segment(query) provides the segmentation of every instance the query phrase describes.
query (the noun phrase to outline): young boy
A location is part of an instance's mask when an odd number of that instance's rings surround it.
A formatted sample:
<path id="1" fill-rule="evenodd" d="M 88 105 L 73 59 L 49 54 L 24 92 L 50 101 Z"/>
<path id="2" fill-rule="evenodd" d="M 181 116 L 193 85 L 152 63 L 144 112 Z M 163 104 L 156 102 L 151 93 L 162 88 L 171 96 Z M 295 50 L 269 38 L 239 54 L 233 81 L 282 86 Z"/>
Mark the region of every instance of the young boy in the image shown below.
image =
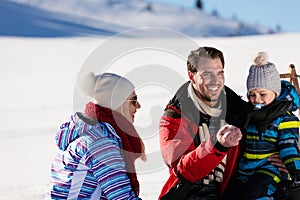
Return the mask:
<path id="1" fill-rule="evenodd" d="M 296 110 L 299 106 L 299 97 L 293 86 L 288 81 L 280 81 L 280 77 L 278 71 L 273 63 L 268 62 L 268 55 L 264 52 L 259 52 L 254 60 L 254 65 L 250 66 L 247 82 L 247 94 L 249 101 L 253 106 L 253 111 L 249 114 L 247 123 L 244 125 L 247 133 L 244 140 L 245 149 L 239 162 L 237 172 L 231 179 L 225 193 L 225 199 L 272 199 L 278 184 L 282 179 L 290 179 L 288 187 L 297 195 L 299 194 L 300 182 L 300 155 L 298 150 L 299 126 L 300 124 L 298 118 L 291 112 Z M 289 173 L 290 178 L 285 174 L 281 173 L 275 166 L 268 162 L 267 157 L 278 152 Z M 291 194 L 288 198 L 290 199 L 294 198 Z"/>

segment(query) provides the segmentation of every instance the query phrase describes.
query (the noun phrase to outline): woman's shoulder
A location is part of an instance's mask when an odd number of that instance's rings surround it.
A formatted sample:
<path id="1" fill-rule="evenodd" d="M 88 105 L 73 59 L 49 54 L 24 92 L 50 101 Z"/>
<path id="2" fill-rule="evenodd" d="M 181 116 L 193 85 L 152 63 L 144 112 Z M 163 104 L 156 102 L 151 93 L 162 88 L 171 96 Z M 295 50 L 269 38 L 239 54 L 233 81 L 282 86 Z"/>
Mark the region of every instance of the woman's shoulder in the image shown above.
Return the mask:
<path id="1" fill-rule="evenodd" d="M 83 132 L 82 132 L 81 136 L 74 140 L 69 146 L 70 149 L 73 149 L 74 152 L 77 152 L 82 155 L 87 154 L 87 153 L 92 155 L 94 151 L 96 151 L 108 146 L 112 147 L 113 146 L 117 148 L 121 148 L 121 140 L 114 130 L 111 126 L 111 125 L 107 123 L 100 122 L 96 124 L 92 126 L 91 126 Z"/>
<path id="2" fill-rule="evenodd" d="M 94 140 L 104 139 L 108 139 L 112 140 L 121 141 L 120 137 L 118 135 L 115 130 L 109 123 L 104 122 L 100 122 L 90 128 L 85 135 L 90 137 Z"/>

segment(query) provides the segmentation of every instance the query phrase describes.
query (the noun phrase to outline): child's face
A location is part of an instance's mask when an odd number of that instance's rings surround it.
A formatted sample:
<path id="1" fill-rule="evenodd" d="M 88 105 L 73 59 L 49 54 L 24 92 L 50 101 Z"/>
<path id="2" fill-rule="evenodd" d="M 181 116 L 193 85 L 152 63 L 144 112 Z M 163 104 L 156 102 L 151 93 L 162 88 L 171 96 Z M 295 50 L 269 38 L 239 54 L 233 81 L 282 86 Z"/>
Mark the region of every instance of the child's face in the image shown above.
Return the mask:
<path id="1" fill-rule="evenodd" d="M 276 98 L 276 94 L 272 91 L 267 89 L 259 88 L 258 88 L 251 90 L 249 93 L 249 100 L 253 105 L 258 104 L 263 104 L 265 106 L 269 104 Z"/>

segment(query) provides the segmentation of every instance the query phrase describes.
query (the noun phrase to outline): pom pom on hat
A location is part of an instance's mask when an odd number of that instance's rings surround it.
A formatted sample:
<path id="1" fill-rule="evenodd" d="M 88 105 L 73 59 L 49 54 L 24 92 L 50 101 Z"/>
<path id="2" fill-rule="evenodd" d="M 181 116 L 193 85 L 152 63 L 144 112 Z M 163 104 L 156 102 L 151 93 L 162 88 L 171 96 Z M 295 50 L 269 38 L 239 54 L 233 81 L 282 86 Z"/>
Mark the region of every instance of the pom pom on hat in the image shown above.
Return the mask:
<path id="1" fill-rule="evenodd" d="M 83 73 L 79 78 L 79 82 L 80 92 L 84 95 L 89 97 L 93 97 L 95 85 L 96 85 L 96 81 L 97 79 L 94 73 L 90 71 L 89 72 Z"/>
<path id="2" fill-rule="evenodd" d="M 267 64 L 268 62 L 268 54 L 265 52 L 259 52 L 255 55 L 254 60 L 254 64 L 257 66 L 262 66 Z"/>
<path id="3" fill-rule="evenodd" d="M 79 84 L 80 90 L 82 94 L 89 97 L 93 99 L 95 103 L 103 107 L 109 108 L 115 110 L 120 107 L 123 103 L 130 95 L 134 90 L 134 85 L 126 78 L 113 73 L 104 73 L 96 76 L 93 72 L 88 72 L 80 76 L 79 80 Z"/>
<path id="4" fill-rule="evenodd" d="M 265 52 L 258 52 L 255 57 L 254 60 L 254 64 L 250 66 L 249 73 L 247 79 L 247 89 L 248 93 L 252 90 L 257 88 L 261 88 L 268 89 L 275 92 L 278 98 L 279 94 L 280 96 L 281 88 L 281 83 L 280 76 L 277 70 L 275 65 L 272 63 L 268 62 L 268 54 Z"/>

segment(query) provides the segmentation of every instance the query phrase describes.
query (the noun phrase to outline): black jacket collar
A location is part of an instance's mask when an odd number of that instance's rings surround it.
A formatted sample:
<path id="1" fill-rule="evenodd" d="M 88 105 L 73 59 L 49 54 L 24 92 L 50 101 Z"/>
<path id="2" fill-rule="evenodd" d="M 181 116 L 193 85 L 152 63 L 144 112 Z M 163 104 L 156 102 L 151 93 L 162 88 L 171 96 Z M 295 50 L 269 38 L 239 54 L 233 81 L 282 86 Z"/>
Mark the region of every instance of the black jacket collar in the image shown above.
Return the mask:
<path id="1" fill-rule="evenodd" d="M 222 105 L 224 106 L 221 116 L 228 124 L 231 124 L 241 128 L 243 128 L 244 123 L 246 122 L 247 116 L 250 111 L 250 107 L 249 104 L 241 99 L 241 97 L 239 96 L 229 88 L 226 86 L 224 86 L 224 90 L 221 94 Z M 182 114 L 195 124 L 209 123 L 211 116 L 202 113 L 195 107 L 194 103 L 188 94 L 188 85 L 191 83 L 188 81 L 179 88 L 174 97 L 170 100 L 169 104 L 177 109 L 181 113 L 175 113 L 168 109 L 165 111 L 165 115 L 172 115 L 178 117 Z"/>

